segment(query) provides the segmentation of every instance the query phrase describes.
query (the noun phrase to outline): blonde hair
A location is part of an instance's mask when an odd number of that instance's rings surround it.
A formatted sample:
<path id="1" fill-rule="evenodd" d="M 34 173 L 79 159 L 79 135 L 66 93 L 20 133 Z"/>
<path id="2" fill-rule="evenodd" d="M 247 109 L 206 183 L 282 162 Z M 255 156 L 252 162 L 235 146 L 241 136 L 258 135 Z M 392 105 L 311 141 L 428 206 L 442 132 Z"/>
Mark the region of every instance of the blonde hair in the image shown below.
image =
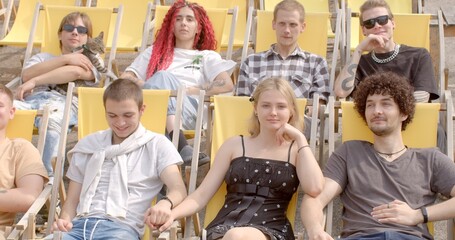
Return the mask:
<path id="1" fill-rule="evenodd" d="M 303 5 L 299 2 L 295 0 L 283 0 L 276 5 L 274 9 L 273 20 L 274 21 L 276 21 L 277 15 L 278 10 L 291 11 L 297 10 L 299 12 L 300 18 L 300 22 L 303 23 L 305 19 L 305 10 Z"/>
<path id="2" fill-rule="evenodd" d="M 261 81 L 253 93 L 250 100 L 256 108 L 262 93 L 271 90 L 276 90 L 280 92 L 286 100 L 288 102 L 288 106 L 290 110 L 290 117 L 288 123 L 298 129 L 303 130 L 303 125 L 299 117 L 297 106 L 295 93 L 289 83 L 285 80 L 281 78 L 276 77 L 272 77 Z M 253 112 L 251 117 L 249 121 L 249 132 L 252 137 L 256 137 L 260 132 L 260 124 L 257 116 Z"/>
<path id="3" fill-rule="evenodd" d="M 363 25 L 363 21 L 364 21 L 363 17 L 363 13 L 368 10 L 379 7 L 382 7 L 386 9 L 388 13 L 389 18 L 393 20 L 393 15 L 391 11 L 390 7 L 386 1 L 384 0 L 366 0 L 360 7 L 360 24 Z"/>

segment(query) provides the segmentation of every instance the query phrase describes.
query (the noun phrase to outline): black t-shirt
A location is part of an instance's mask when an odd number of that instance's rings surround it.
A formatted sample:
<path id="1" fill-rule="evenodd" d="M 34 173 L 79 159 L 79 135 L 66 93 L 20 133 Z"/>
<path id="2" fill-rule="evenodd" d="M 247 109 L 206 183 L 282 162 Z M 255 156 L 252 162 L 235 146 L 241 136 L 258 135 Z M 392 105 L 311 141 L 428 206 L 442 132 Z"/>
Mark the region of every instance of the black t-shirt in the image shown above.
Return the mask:
<path id="1" fill-rule="evenodd" d="M 430 101 L 439 98 L 439 95 L 432 62 L 429 52 L 424 48 L 419 48 L 402 45 L 401 44 L 399 54 L 394 59 L 387 63 L 380 64 L 375 62 L 372 58 L 370 53 L 362 55 L 359 62 L 356 74 L 356 85 L 367 76 L 376 72 L 387 71 L 391 71 L 401 75 L 409 79 L 411 84 L 414 88 L 414 91 L 425 91 L 430 93 Z M 380 59 L 384 59 L 392 55 L 393 51 L 386 53 L 376 53 L 375 55 Z"/>

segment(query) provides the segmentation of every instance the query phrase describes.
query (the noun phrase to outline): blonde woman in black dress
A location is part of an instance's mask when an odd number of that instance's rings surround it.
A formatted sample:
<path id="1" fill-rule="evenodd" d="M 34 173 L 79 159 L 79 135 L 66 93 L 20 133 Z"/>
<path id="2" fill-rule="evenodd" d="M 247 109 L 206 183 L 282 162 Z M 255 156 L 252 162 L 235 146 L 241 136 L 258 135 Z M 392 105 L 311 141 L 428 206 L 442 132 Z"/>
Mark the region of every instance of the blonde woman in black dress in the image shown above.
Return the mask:
<path id="1" fill-rule="evenodd" d="M 199 188 L 172 210 L 171 218 L 162 226 L 151 226 L 162 231 L 169 227 L 174 220 L 191 215 L 203 209 L 219 188 L 224 180 L 227 185 L 227 193 L 223 207 L 207 228 L 207 239 L 253 239 L 257 240 L 276 239 L 294 239 L 294 234 L 290 223 L 286 216 L 286 209 L 292 196 L 300 184 L 305 193 L 312 196 L 316 196 L 320 193 L 323 186 L 323 176 L 305 137 L 302 131 L 294 93 L 287 81 L 277 78 L 272 78 L 263 81 L 258 85 L 251 99 L 254 109 L 251 119 L 249 131 L 252 136 L 236 136 L 229 139 L 220 147 L 213 164 Z"/>

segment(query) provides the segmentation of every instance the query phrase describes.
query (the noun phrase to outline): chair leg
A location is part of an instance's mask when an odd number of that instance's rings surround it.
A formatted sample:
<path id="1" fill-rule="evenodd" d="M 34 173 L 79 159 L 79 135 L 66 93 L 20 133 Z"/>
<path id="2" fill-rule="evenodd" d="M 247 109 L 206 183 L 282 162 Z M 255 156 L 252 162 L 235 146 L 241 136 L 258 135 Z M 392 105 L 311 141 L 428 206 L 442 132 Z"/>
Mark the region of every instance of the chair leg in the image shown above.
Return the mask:
<path id="1" fill-rule="evenodd" d="M 34 213 L 30 213 L 29 216 L 28 221 L 27 228 L 24 233 L 23 238 L 24 239 L 34 239 L 36 238 L 35 234 L 36 224 L 36 216 Z"/>

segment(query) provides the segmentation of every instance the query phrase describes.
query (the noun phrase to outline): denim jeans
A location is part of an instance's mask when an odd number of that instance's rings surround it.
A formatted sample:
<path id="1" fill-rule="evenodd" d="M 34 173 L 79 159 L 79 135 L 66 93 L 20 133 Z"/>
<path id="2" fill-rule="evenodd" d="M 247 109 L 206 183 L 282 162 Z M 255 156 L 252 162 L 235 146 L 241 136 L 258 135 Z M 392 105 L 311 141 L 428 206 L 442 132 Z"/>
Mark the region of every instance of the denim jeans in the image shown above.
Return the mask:
<path id="1" fill-rule="evenodd" d="M 139 240 L 140 238 L 137 232 L 131 228 L 125 225 L 115 222 L 111 220 L 100 218 L 82 218 L 73 221 L 73 227 L 70 232 L 65 232 L 61 234 L 63 235 L 62 239 L 65 240 L 125 240 Z M 52 239 L 53 235 L 49 235 L 44 239 Z"/>
<path id="2" fill-rule="evenodd" d="M 385 231 L 387 232 L 383 232 L 372 234 L 366 235 L 359 237 L 355 237 L 349 238 L 351 237 L 345 238 L 338 238 L 341 240 L 417 240 L 422 239 L 416 236 L 402 233 L 393 231 Z"/>
<path id="3" fill-rule="evenodd" d="M 156 89 L 177 90 L 181 84 L 179 80 L 171 73 L 164 71 L 158 71 L 150 78 L 146 81 L 143 87 L 145 89 Z M 185 129 L 195 129 L 195 125 L 197 116 L 197 112 L 198 102 L 196 98 L 192 96 L 187 96 L 183 99 L 182 120 L 182 127 Z M 168 105 L 168 115 L 175 115 L 176 109 L 176 98 L 171 98 Z"/>
<path id="4" fill-rule="evenodd" d="M 52 158 L 57 156 L 58 147 L 61 131 L 61 123 L 63 119 L 64 110 L 66 99 L 67 97 L 55 91 L 39 91 L 41 92 L 36 92 L 25 98 L 25 101 L 14 101 L 14 105 L 17 109 L 26 110 L 42 110 L 46 104 L 51 109 L 43 153 L 43 162 L 48 172 L 49 176 L 53 176 L 53 171 L 51 161 Z M 73 126 L 77 124 L 77 98 L 73 96 L 69 126 Z M 35 121 L 35 126 L 39 127 L 41 122 L 41 118 L 37 118 Z"/>

